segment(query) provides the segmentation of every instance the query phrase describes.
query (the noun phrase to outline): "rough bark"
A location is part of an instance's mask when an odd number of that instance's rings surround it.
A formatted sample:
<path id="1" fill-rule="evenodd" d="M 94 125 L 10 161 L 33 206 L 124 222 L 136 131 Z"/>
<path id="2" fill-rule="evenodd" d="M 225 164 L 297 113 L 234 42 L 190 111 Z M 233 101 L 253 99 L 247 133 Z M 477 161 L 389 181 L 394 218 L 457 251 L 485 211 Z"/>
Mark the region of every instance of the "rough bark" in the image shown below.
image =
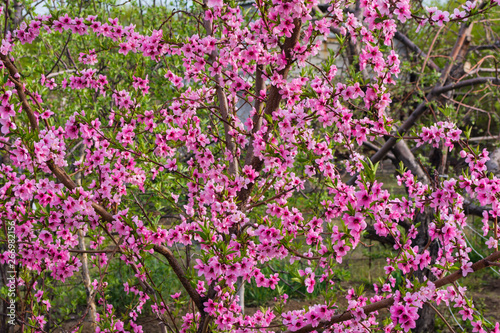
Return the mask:
<path id="1" fill-rule="evenodd" d="M 431 242 L 428 232 L 429 226 L 433 220 L 434 216 L 433 210 L 427 207 L 423 213 L 419 213 L 416 218 L 416 223 L 421 223 L 418 229 L 418 236 L 412 245 L 417 245 L 421 253 L 427 246 L 433 263 L 437 257 L 439 247 L 437 242 L 435 240 Z M 416 328 L 411 331 L 415 333 L 435 332 L 435 312 L 429 304 L 424 303 L 423 307 L 418 311 L 419 317 L 416 323 Z M 434 280 L 433 276 L 429 269 L 425 268 L 415 272 L 415 277 L 421 282 L 423 282 L 425 278 L 432 281 Z"/>
<path id="2" fill-rule="evenodd" d="M 418 180 L 424 183 L 428 183 L 429 179 L 425 171 L 418 162 L 414 155 L 408 146 L 405 141 L 401 140 L 396 143 L 392 149 L 392 150 L 397 162 L 396 166 L 401 161 L 407 169 L 411 171 L 413 175 L 417 176 Z"/>
<path id="3" fill-rule="evenodd" d="M 418 213 L 415 219 L 416 224 L 420 223 L 418 230 L 418 235 L 412 245 L 417 246 L 421 252 L 428 247 L 432 261 L 436 259 L 438 251 L 438 245 L 436 241 L 430 243 L 430 238 L 428 232 L 428 228 L 434 217 L 434 213 L 431 208 L 426 207 L 422 213 Z M 419 181 L 425 184 L 429 184 L 430 180 L 426 172 L 418 162 L 413 154 L 407 145 L 405 141 L 401 140 L 396 143 L 392 150 L 397 160 L 403 162 L 404 166 L 408 169 L 415 175 Z M 417 333 L 430 332 L 435 332 L 435 313 L 431 306 L 425 303 L 422 308 L 418 310 L 419 318 L 416 323 L 416 328 L 411 331 Z M 432 280 L 432 275 L 429 269 L 425 269 L 415 272 L 415 277 L 422 282 L 426 278 Z"/>

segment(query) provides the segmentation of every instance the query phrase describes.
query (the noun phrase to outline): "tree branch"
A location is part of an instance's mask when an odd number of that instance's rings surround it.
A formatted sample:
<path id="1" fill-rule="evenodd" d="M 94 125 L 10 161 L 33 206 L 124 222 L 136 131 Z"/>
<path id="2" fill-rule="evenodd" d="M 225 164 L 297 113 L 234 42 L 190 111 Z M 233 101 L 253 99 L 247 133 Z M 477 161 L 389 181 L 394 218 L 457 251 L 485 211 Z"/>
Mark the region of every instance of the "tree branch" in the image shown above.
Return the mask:
<path id="1" fill-rule="evenodd" d="M 263 74 L 261 65 L 257 65 L 255 83 L 255 94 L 258 96 L 255 100 L 254 109 L 255 107 L 255 113 L 252 119 L 253 124 L 252 133 L 250 138 L 246 157 L 245 161 L 245 165 L 249 165 L 252 163 L 252 159 L 254 155 L 254 149 L 253 145 L 254 141 L 254 134 L 259 131 L 262 125 L 262 118 L 261 112 L 262 106 L 262 102 L 260 98 L 260 91 L 265 89 L 265 83 L 262 77 Z"/>
<path id="2" fill-rule="evenodd" d="M 157 244 L 154 248 L 155 251 L 163 255 L 168 261 L 181 283 L 184 287 L 199 309 L 203 312 L 203 306 L 200 295 L 196 291 L 191 285 L 187 279 L 185 273 L 171 251 L 167 248 Z M 16 82 L 16 87 L 23 109 L 27 113 L 31 126 L 34 131 L 38 131 L 39 128 L 33 111 L 27 100 L 26 94 L 24 92 L 24 88 L 20 82 Z M 63 169 L 56 165 L 53 160 L 48 160 L 47 165 L 57 179 L 62 183 L 71 191 L 77 187 L 74 181 L 67 174 Z M 92 206 L 98 215 L 106 222 L 114 222 L 114 217 L 104 207 L 92 201 Z M 1 54 L 0 53 L 0 58 L 8 69 L 11 77 L 16 77 L 17 70 L 7 57 Z"/>
<path id="3" fill-rule="evenodd" d="M 381 149 L 376 152 L 371 158 L 372 163 L 376 163 L 383 159 L 383 158 L 396 144 L 398 140 L 396 136 L 401 136 L 405 134 L 413 125 L 421 115 L 425 112 L 427 108 L 427 103 L 422 101 L 413 112 L 407 119 L 399 128 L 396 135 L 389 138 Z M 346 184 L 350 185 L 354 184 L 359 174 L 355 174 Z M 426 100 L 430 100 L 434 98 L 434 96 L 431 91 L 426 97 Z"/>
<path id="4" fill-rule="evenodd" d="M 378 146 L 369 141 L 365 141 L 364 143 L 363 141 L 363 145 L 368 148 L 376 152 L 377 151 L 382 147 L 380 147 Z M 392 161 L 396 161 L 397 160 L 393 153 L 389 153 L 385 156 L 388 158 Z"/>
<path id="5" fill-rule="evenodd" d="M 186 274 L 181 265 L 178 263 L 173 254 L 167 247 L 160 245 L 154 245 L 154 251 L 164 256 L 167 260 L 177 276 L 179 280 L 201 313 L 204 313 L 203 301 L 201 297 L 197 291 L 193 287 L 188 279 L 187 280 Z"/>
<path id="6" fill-rule="evenodd" d="M 479 77 L 475 78 L 461 81 L 456 83 L 434 88 L 431 92 L 435 95 L 438 95 L 449 91 L 465 87 L 470 86 L 486 83 L 491 83 L 495 85 L 500 85 L 500 79 L 493 77 Z"/>
<path id="7" fill-rule="evenodd" d="M 235 153 L 236 147 L 234 141 L 229 133 L 231 129 L 229 123 L 229 108 L 228 104 L 227 97 L 223 89 L 220 85 L 220 75 L 218 74 L 213 78 L 216 83 L 216 91 L 217 97 L 219 104 L 219 110 L 223 121 L 224 131 L 225 136 L 226 148 L 230 151 L 232 155 L 232 159 L 229 164 L 229 174 L 236 176 L 238 173 L 238 162 Z M 206 31 L 207 35 L 211 36 L 213 33 L 212 23 L 208 20 L 203 21 L 203 25 Z M 210 54 L 210 58 L 214 61 L 217 55 L 217 50 L 215 50 Z"/>
<path id="8" fill-rule="evenodd" d="M 11 80 L 15 83 L 17 93 L 22 104 L 22 108 L 26 113 L 28 117 L 31 127 L 34 131 L 38 131 L 38 123 L 35 115 L 33 111 L 27 101 L 27 97 L 24 91 L 24 86 L 20 82 L 16 80 Z M 5 66 L 8 70 L 11 78 L 15 78 L 19 74 L 16 68 L 10 60 L 7 55 L 0 54 L 0 58 Z"/>
<path id="9" fill-rule="evenodd" d="M 416 55 L 422 58 L 428 58 L 428 55 L 426 54 L 414 43 L 405 35 L 401 32 L 397 31 L 394 36 L 394 38 L 398 40 L 406 46 L 407 48 L 416 53 Z M 429 58 L 427 61 L 427 66 L 439 72 L 441 72 L 441 68 L 437 65 Z"/>
<path id="10" fill-rule="evenodd" d="M 500 41 L 496 41 L 494 44 L 488 45 L 483 45 L 475 46 L 470 48 L 470 51 L 474 51 L 489 50 L 496 50 L 500 49 Z"/>
<path id="11" fill-rule="evenodd" d="M 292 51 L 299 39 L 301 27 L 301 19 L 294 19 L 294 28 L 290 37 L 286 38 L 282 48 L 285 54 L 287 62 L 286 66 L 278 72 L 285 80 L 293 63 Z M 270 115 L 278 108 L 282 98 L 279 88 L 273 85 L 269 88 L 269 93 L 264 110 L 264 114 Z M 251 165 L 256 172 L 260 172 L 262 170 L 264 161 L 259 158 L 254 156 L 253 150 L 249 150 L 246 158 L 245 165 Z M 252 182 L 247 185 L 247 187 L 239 192 L 237 196 L 237 200 L 242 207 L 246 202 L 256 182 Z M 264 140 L 268 137 L 270 129 L 265 135 Z"/>
<path id="12" fill-rule="evenodd" d="M 486 207 L 482 206 L 479 206 L 467 200 L 465 200 L 463 204 L 464 206 L 464 213 L 468 214 L 469 215 L 474 215 L 479 217 L 483 217 L 483 212 L 491 210 L 491 207 L 490 209 Z M 495 219 L 490 213 L 489 215 L 488 214 L 489 218 L 490 221 L 494 221 Z"/>
<path id="13" fill-rule="evenodd" d="M 287 331 L 284 333 L 306 333 L 323 328 L 327 328 L 334 324 L 339 323 L 353 319 L 352 313 L 348 312 L 335 316 L 328 321 L 324 321 L 320 322 L 319 326 L 314 327 L 310 325 L 305 326 L 300 329 L 293 331 Z M 392 297 L 364 306 L 363 308 L 365 315 L 389 307 L 394 303 L 394 298 Z M 492 263 L 500 259 L 500 251 L 498 251 L 485 258 L 473 264 L 472 267 L 473 271 L 475 272 L 492 265 Z M 436 289 L 454 282 L 463 277 L 462 270 L 456 272 L 434 282 Z"/>
<path id="14" fill-rule="evenodd" d="M 372 164 L 373 163 L 379 162 L 396 144 L 398 140 L 397 137 L 402 136 L 413 126 L 418 119 L 427 109 L 427 104 L 434 99 L 441 93 L 445 92 L 465 86 L 462 82 L 469 81 L 467 80 L 451 85 L 444 86 L 448 79 L 451 70 L 457 59 L 463 55 L 463 51 L 462 48 L 467 48 L 469 43 L 470 27 L 470 21 L 462 24 L 459 32 L 459 36 L 452 50 L 450 57 L 450 61 L 442 71 L 439 81 L 431 91 L 425 97 L 424 102 L 420 103 L 417 107 L 401 126 L 399 128 L 396 135 L 389 138 L 381 149 L 371 157 Z M 354 184 L 359 175 L 357 172 L 346 184 L 350 185 Z M 476 84 L 487 82 L 488 81 L 481 82 L 482 77 L 477 79 L 479 79 Z"/>

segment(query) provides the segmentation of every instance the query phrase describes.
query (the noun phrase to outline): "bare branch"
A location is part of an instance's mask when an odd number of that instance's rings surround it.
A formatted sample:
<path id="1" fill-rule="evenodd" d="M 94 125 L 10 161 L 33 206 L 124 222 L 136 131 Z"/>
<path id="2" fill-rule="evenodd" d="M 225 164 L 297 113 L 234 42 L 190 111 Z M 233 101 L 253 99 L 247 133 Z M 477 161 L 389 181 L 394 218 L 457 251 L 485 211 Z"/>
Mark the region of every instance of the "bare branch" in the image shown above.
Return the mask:
<path id="1" fill-rule="evenodd" d="M 380 147 L 376 145 L 371 142 L 367 141 L 365 141 L 364 143 L 363 141 L 363 145 L 368 148 L 374 151 L 378 151 L 381 147 Z M 389 153 L 385 156 L 388 158 L 393 161 L 396 161 L 396 157 L 392 153 Z"/>
<path id="2" fill-rule="evenodd" d="M 488 45 L 483 45 L 475 46 L 470 48 L 470 51 L 474 51 L 489 50 L 496 50 L 500 49 L 500 41 L 496 41 L 494 44 Z"/>
<path id="3" fill-rule="evenodd" d="M 411 50 L 416 53 L 417 56 L 424 58 L 424 59 L 429 57 L 428 55 L 424 53 L 421 49 L 406 36 L 402 33 L 398 31 L 394 34 L 394 38 L 398 40 Z M 427 66 L 439 72 L 441 72 L 441 68 L 437 65 L 429 58 L 427 61 Z"/>
<path id="4" fill-rule="evenodd" d="M 437 95 L 453 90 L 469 86 L 477 85 L 487 83 L 491 83 L 495 85 L 500 85 L 500 79 L 493 77 L 477 77 L 477 78 L 465 80 L 456 83 L 434 88 L 432 91 L 432 95 Z"/>

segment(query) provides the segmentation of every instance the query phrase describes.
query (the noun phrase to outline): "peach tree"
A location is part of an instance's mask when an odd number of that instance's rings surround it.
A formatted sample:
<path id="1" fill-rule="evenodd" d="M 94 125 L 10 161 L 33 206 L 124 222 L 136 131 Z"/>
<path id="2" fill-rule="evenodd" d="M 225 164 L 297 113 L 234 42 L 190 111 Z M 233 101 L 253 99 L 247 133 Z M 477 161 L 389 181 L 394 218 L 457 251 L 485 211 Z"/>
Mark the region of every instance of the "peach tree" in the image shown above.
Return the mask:
<path id="1" fill-rule="evenodd" d="M 126 25 L 103 12 L 85 16 L 54 11 L 5 26 L 0 55 L 3 76 L 0 112 L 0 146 L 3 159 L 0 168 L 0 214 L 2 243 L 15 245 L 2 252 L 1 261 L 12 272 L 15 295 L 2 293 L 3 301 L 15 303 L 15 324 L 23 332 L 46 332 L 52 328 L 46 323 L 51 306 L 42 275 L 62 282 L 85 270 L 88 305 L 73 329 L 77 330 L 89 315 L 96 332 L 144 332 L 137 320 L 148 306 L 167 332 L 314 332 L 408 331 L 416 328 L 423 306 L 451 305 L 473 332 L 500 332 L 499 325 L 484 321 L 457 280 L 488 266 L 498 266 L 498 224 L 500 180 L 487 171 L 488 152 L 471 145 L 468 132 L 456 125 L 448 107 L 432 125 L 413 128 L 432 102 L 463 88 L 500 84 L 497 76 L 452 80 L 453 66 L 459 59 L 473 20 L 495 10 L 498 1 L 466 2 L 451 13 L 434 8 L 419 9 L 407 1 L 366 0 L 358 1 L 257 1 L 244 8 L 231 1 L 209 0 L 186 9 L 167 8 L 154 29 L 140 31 L 134 24 Z M 437 81 L 407 118 L 399 121 L 390 118 L 391 87 L 398 85 L 401 60 L 395 46 L 396 38 L 419 49 L 398 32 L 397 26 L 412 23 L 418 27 L 458 25 L 461 33 Z M 342 295 L 336 286 L 335 270 L 347 255 L 364 244 L 365 234 L 390 240 L 395 254 L 386 258 L 385 280 L 374 286 L 375 294 L 370 297 L 351 289 Z M 241 288 L 251 281 L 260 288 L 279 289 L 283 272 L 267 273 L 263 267 L 272 262 L 289 262 L 309 294 L 321 285 L 323 296 L 316 305 L 285 312 L 288 295 L 281 293 L 273 306 L 244 315 Z M 461 175 L 426 177 L 407 151 L 406 142 L 457 152 L 466 165 Z M 110 262 L 122 261 L 134 274 L 123 283 L 123 293 L 133 295 L 126 316 L 118 316 L 107 295 Z M 465 211 L 470 202 L 482 207 L 484 244 L 490 251 L 486 258 L 473 263 L 464 230 L 469 223 Z M 407 193 L 397 198 L 377 177 L 377 166 L 390 150 L 406 154 L 397 180 Z M 181 289 L 170 296 L 163 293 L 159 285 L 172 282 L 152 272 L 150 257 L 167 267 Z M 355 50 L 356 72 L 345 76 L 335 61 L 347 47 Z M 309 184 L 321 184 L 314 211 L 297 202 Z M 329 35 L 336 38 L 340 49 L 318 64 L 315 60 Z M 382 137 L 386 143 L 371 157 L 360 148 Z M 34 57 L 43 45 L 48 49 L 37 65 Z M 8 22 L 13 12 L 8 8 L 2 12 Z M 336 301 L 342 297 L 348 300 L 347 308 Z M 403 279 L 396 284 L 396 271 Z M 390 315 L 378 313 L 386 307 Z"/>

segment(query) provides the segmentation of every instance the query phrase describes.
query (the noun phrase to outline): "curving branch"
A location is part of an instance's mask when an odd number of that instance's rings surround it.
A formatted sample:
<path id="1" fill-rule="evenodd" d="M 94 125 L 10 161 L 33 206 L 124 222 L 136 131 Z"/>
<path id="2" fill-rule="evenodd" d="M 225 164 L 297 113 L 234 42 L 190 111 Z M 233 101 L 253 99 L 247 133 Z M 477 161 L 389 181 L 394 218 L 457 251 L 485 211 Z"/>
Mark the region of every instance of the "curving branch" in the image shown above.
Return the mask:
<path id="1" fill-rule="evenodd" d="M 252 163 L 252 159 L 254 155 L 254 134 L 261 129 L 262 123 L 262 118 L 261 114 L 262 108 L 262 101 L 260 97 L 260 91 L 265 89 L 265 82 L 263 78 L 263 69 L 261 65 L 257 65 L 256 71 L 255 86 L 255 93 L 258 97 L 255 100 L 254 109 L 255 107 L 255 113 L 252 119 L 253 123 L 252 134 L 249 141 L 247 153 L 245 161 L 245 165 L 249 165 Z"/>
<path id="2" fill-rule="evenodd" d="M 178 263 L 173 254 L 167 247 L 160 245 L 155 245 L 153 249 L 158 253 L 164 256 L 167 260 L 174 271 L 174 272 L 192 300 L 193 300 L 200 313 L 204 313 L 204 309 L 203 300 L 199 293 L 193 287 L 188 279 L 184 270 L 180 264 Z"/>

